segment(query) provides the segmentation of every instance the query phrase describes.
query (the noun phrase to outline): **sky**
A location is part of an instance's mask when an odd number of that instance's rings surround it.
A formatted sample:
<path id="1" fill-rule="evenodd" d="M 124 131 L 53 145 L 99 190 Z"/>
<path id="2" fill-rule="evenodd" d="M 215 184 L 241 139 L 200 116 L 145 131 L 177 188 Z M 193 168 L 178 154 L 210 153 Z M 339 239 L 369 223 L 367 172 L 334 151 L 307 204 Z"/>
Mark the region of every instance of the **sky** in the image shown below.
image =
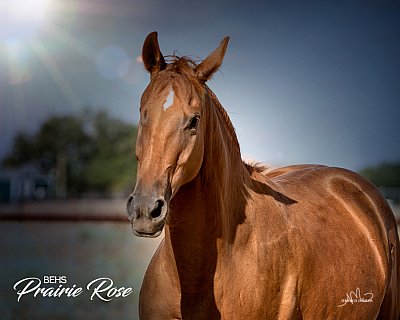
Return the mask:
<path id="1" fill-rule="evenodd" d="M 86 108 L 96 110 L 105 109 L 113 116 L 134 124 L 138 122 L 140 97 L 150 78 L 139 59 L 144 39 L 149 32 L 158 31 L 161 51 L 166 55 L 175 53 L 204 58 L 217 46 L 223 37 L 230 35 L 230 42 L 222 67 L 208 83 L 228 112 L 236 129 L 244 158 L 267 163 L 275 166 L 304 163 L 318 163 L 359 170 L 363 167 L 400 159 L 400 2 L 392 0 L 334 1 L 231 1 L 95 0 L 0 0 L 0 159 L 10 151 L 14 135 L 21 131 L 32 135 L 49 116 L 79 113 Z"/>

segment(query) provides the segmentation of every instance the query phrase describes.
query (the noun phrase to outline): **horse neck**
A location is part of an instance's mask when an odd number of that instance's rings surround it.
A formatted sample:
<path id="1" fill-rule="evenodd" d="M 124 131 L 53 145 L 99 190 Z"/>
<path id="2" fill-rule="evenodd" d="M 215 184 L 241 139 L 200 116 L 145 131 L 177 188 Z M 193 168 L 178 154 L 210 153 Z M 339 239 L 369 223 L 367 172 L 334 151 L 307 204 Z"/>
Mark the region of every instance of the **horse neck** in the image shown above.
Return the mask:
<path id="1" fill-rule="evenodd" d="M 216 106 L 212 99 L 209 99 L 209 104 L 202 120 L 207 126 L 205 135 L 203 164 L 196 178 L 182 187 L 171 201 L 169 218 L 166 228 L 166 246 L 170 248 L 170 258 L 174 259 L 177 266 L 180 282 L 188 291 L 196 290 L 200 287 L 210 285 L 205 279 L 212 281 L 218 255 L 217 242 L 222 242 L 227 246 L 233 243 L 237 226 L 243 222 L 246 192 L 245 183 L 248 174 L 241 159 L 236 137 L 229 127 L 221 106 Z"/>
<path id="2" fill-rule="evenodd" d="M 200 172 L 203 189 L 208 191 L 206 193 L 207 198 L 205 203 L 206 209 L 212 215 L 215 220 L 215 228 L 220 238 L 230 243 L 233 241 L 235 231 L 238 224 L 242 223 L 247 190 L 245 185 L 248 185 L 249 175 L 242 161 L 238 141 L 232 125 L 227 114 L 213 93 L 208 89 L 210 99 L 207 110 L 207 120 L 208 126 L 206 130 L 205 147 L 203 165 Z"/>

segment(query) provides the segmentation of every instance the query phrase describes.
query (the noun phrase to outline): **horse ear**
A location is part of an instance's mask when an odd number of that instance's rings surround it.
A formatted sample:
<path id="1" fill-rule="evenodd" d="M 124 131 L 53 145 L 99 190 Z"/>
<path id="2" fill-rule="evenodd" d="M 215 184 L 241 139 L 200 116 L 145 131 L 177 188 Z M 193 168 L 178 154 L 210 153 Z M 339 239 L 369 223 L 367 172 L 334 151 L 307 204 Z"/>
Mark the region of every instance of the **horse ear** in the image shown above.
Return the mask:
<path id="1" fill-rule="evenodd" d="M 218 69 L 221 65 L 226 51 L 229 40 L 229 37 L 225 37 L 221 42 L 218 48 L 217 48 L 200 63 L 195 69 L 197 77 L 200 82 L 204 83 L 212 77 L 212 76 Z"/>
<path id="2" fill-rule="evenodd" d="M 157 32 L 151 32 L 146 38 L 143 45 L 142 54 L 142 59 L 145 67 L 148 72 L 152 75 L 166 68 L 167 65 L 161 52 L 159 46 L 157 36 Z"/>

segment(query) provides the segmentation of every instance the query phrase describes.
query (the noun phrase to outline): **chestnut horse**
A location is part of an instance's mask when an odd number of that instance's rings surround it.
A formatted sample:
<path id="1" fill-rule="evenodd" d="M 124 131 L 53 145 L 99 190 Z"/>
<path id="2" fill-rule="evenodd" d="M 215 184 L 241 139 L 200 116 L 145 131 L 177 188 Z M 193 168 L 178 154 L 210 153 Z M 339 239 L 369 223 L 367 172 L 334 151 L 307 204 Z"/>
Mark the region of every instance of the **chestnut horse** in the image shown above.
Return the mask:
<path id="1" fill-rule="evenodd" d="M 315 165 L 301 165 L 272 170 L 242 162 L 237 136 L 227 114 L 206 83 L 221 64 L 230 38 L 223 39 L 219 47 L 198 65 L 187 58 L 172 57 L 167 63 L 159 48 L 157 33 L 153 32 L 145 39 L 142 56 L 144 65 L 151 75 L 151 80 L 141 99 L 139 129 L 136 148 L 138 167 L 136 187 L 127 204 L 127 212 L 134 234 L 144 237 L 157 237 L 165 226 L 165 235 L 146 272 L 140 294 L 139 312 L 142 319 L 383 319 L 398 319 L 400 306 L 399 279 L 400 255 L 398 233 L 394 217 L 386 201 L 372 184 L 357 174 L 344 169 Z"/>

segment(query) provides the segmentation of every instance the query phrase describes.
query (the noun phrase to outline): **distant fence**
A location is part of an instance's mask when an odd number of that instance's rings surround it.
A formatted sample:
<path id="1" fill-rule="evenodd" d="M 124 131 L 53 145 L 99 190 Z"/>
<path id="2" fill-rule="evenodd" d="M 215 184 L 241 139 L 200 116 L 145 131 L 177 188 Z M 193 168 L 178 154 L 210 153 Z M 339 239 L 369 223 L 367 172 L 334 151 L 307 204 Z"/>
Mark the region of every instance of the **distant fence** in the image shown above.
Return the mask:
<path id="1" fill-rule="evenodd" d="M 127 217 L 115 214 L 87 214 L 65 213 L 61 214 L 47 213 L 28 213 L 30 214 L 22 213 L 0 213 L 0 221 L 13 221 L 46 222 L 120 222 L 127 223 L 128 221 Z"/>
<path id="2" fill-rule="evenodd" d="M 0 206 L 0 222 L 3 221 L 51 222 L 118 222 L 127 223 L 128 219 L 124 210 L 126 203 L 125 199 L 71 199 L 69 200 L 57 200 L 38 202 L 24 202 L 16 204 Z"/>
<path id="3" fill-rule="evenodd" d="M 72 213 L 70 214 L 64 213 L 60 215 L 59 214 L 43 213 L 25 214 L 27 213 L 0 213 L 0 222 L 12 221 L 17 222 L 78 222 L 108 222 L 129 223 L 129 220 L 124 216 L 116 214 L 76 214 Z M 400 226 L 400 216 L 395 214 L 396 221 Z"/>

